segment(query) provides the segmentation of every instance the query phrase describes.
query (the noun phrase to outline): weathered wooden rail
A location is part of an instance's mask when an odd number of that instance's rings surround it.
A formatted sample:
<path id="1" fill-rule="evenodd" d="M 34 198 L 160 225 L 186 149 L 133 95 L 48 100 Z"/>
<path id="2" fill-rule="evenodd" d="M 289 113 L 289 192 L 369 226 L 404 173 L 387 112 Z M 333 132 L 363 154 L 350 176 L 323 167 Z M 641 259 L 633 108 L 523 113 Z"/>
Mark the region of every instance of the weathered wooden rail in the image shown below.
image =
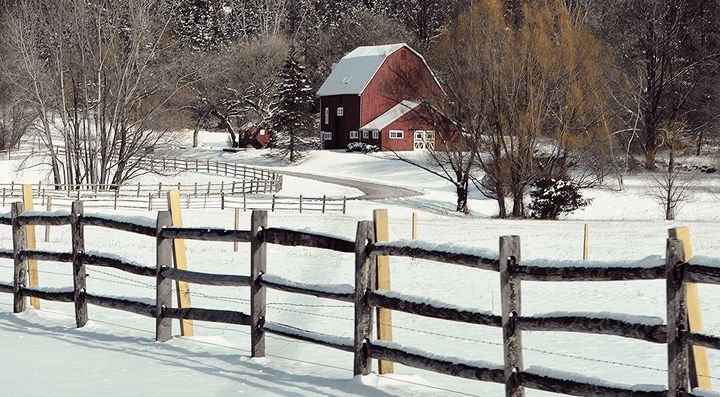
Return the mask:
<path id="1" fill-rule="evenodd" d="M 689 332 L 685 288 L 686 282 L 720 284 L 720 267 L 690 264 L 685 261 L 682 242 L 673 238 L 668 239 L 664 264 L 651 265 L 632 263 L 584 267 L 541 265 L 521 262 L 520 239 L 516 236 L 500 237 L 499 255 L 468 248 L 425 244 L 415 241 L 375 242 L 373 222 L 359 221 L 355 240 L 304 231 L 268 227 L 266 211 L 253 211 L 249 230 L 232 230 L 171 227 L 168 211 L 159 212 L 154 226 L 126 219 L 83 215 L 83 203 L 75 202 L 70 213 L 24 212 L 20 203 L 13 204 L 11 216 L 0 216 L 0 224 L 12 226 L 14 250 L 0 250 L 0 258 L 14 259 L 13 285 L 0 283 L 0 292 L 14 294 L 14 312 L 26 311 L 28 297 L 74 303 L 77 327 L 82 327 L 87 320 L 87 303 L 156 318 L 156 341 L 168 341 L 172 336 L 172 319 L 189 319 L 251 326 L 251 356 L 265 356 L 265 334 L 269 333 L 354 353 L 354 374 L 370 374 L 372 359 L 385 360 L 457 377 L 504 384 L 507 396 L 524 396 L 524 388 L 581 396 L 696 396 L 690 391 L 688 349 L 692 345 L 720 350 L 720 337 Z M 665 345 L 668 349 L 668 385 L 651 388 L 608 385 L 523 369 L 522 331 L 577 332 L 616 336 Z M 522 315 L 520 298 L 522 281 L 580 281 L 655 280 L 666 279 L 667 323 L 650 323 L 619 316 L 575 314 Z M 502 309 L 500 314 L 442 304 L 432 300 L 375 289 L 375 260 L 378 255 L 405 256 L 499 272 L 502 294 Z M 373 339 L 373 311 L 379 307 L 438 319 L 503 328 L 504 361 L 501 365 L 429 354 L 388 342 Z M 337 337 L 268 321 L 266 317 L 266 292 L 267 288 L 353 303 L 355 315 L 353 338 Z M 268 274 L 266 252 L 268 243 L 322 249 L 355 255 L 355 285 L 316 285 L 299 283 Z M 236 241 L 250 244 L 250 267 L 248 276 L 204 273 L 174 269 L 172 255 L 172 240 L 176 238 L 210 241 Z M 83 229 L 87 226 L 105 227 L 156 237 L 156 263 L 151 267 L 135 264 L 118 257 L 85 251 Z M 202 308 L 172 308 L 172 280 L 208 285 L 250 287 L 250 313 Z M 104 266 L 156 279 L 156 298 L 154 302 L 92 294 L 85 290 L 85 266 Z M 27 288 L 27 259 L 49 260 L 73 263 L 73 287 L 63 290 Z M 43 225 L 70 224 L 72 232 L 71 253 L 27 250 L 23 225 Z"/>

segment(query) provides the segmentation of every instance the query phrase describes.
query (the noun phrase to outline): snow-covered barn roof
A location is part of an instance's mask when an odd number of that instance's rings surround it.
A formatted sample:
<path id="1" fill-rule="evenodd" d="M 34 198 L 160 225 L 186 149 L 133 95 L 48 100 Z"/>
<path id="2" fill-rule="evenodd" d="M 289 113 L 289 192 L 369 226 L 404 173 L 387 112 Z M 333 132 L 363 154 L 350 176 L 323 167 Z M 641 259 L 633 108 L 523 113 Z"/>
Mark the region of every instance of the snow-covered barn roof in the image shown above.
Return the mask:
<path id="1" fill-rule="evenodd" d="M 333 69 L 330 75 L 322 85 L 318 91 L 317 96 L 361 94 L 377 72 L 389 55 L 402 48 L 406 47 L 414 52 L 411 48 L 404 43 L 385 45 L 375 46 L 363 46 L 357 48 L 343 57 L 340 61 Z"/>
<path id="2" fill-rule="evenodd" d="M 359 129 L 360 130 L 376 130 L 378 131 L 383 129 L 420 105 L 418 102 L 404 100 L 378 117 Z"/>

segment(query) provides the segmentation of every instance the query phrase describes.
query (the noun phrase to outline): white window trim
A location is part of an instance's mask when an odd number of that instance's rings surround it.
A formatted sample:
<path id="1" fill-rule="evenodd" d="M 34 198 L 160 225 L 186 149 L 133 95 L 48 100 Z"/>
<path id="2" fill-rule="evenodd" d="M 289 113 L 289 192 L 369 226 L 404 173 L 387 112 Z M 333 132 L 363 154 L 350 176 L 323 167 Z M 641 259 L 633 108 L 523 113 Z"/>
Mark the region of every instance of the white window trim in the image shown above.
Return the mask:
<path id="1" fill-rule="evenodd" d="M 325 107 L 325 115 L 324 113 L 325 123 L 326 125 L 329 124 L 329 107 Z"/>
<path id="2" fill-rule="evenodd" d="M 349 138 L 352 139 L 358 139 L 358 131 L 350 131 L 349 134 Z"/>
<path id="3" fill-rule="evenodd" d="M 369 131 L 365 130 L 363 130 L 362 133 L 362 138 L 364 139 L 368 139 L 369 137 Z"/>
<path id="4" fill-rule="evenodd" d="M 379 133 L 381 133 L 377 130 L 373 130 L 375 131 L 372 131 L 372 139 L 379 139 Z"/>
<path id="5" fill-rule="evenodd" d="M 332 140 L 332 132 L 323 131 L 322 134 L 322 138 L 324 141 L 328 141 Z"/>
<path id="6" fill-rule="evenodd" d="M 404 130 L 390 130 L 389 133 L 389 138 L 392 139 L 404 139 Z"/>
<path id="7" fill-rule="evenodd" d="M 339 116 L 344 116 L 344 108 L 342 107 L 338 107 L 336 111 L 336 115 Z"/>
<path id="8" fill-rule="evenodd" d="M 435 131 L 430 130 L 426 130 L 428 131 L 425 131 L 424 139 L 427 141 L 434 141 L 435 139 Z"/>

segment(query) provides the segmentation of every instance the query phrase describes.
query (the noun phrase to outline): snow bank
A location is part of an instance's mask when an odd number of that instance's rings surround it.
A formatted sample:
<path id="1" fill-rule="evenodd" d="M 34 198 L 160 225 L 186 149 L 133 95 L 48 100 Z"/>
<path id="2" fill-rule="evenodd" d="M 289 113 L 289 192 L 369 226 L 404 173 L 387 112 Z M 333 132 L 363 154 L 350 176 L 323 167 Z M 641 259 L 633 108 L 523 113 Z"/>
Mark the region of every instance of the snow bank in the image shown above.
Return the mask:
<path id="1" fill-rule="evenodd" d="M 664 385 L 640 384 L 628 385 L 610 382 L 597 378 L 580 374 L 572 373 L 539 366 L 531 366 L 524 371 L 524 372 L 546 377 L 550 377 L 565 380 L 590 384 L 603 387 L 620 388 L 634 391 L 657 392 L 666 390 Z"/>

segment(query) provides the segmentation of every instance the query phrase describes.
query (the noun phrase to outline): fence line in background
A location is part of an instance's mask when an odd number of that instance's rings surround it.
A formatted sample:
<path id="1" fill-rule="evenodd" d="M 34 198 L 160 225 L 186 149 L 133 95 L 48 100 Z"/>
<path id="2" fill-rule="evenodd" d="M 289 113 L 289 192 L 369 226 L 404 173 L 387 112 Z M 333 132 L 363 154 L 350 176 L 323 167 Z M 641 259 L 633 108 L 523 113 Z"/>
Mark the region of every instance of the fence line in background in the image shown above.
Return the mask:
<path id="1" fill-rule="evenodd" d="M 154 226 L 106 216 L 84 215 L 80 203 L 76 204 L 70 213 L 24 212 L 21 203 L 15 203 L 11 216 L 0 216 L 0 224 L 13 226 L 13 252 L 0 250 L 0 257 L 14 259 L 14 285 L 0 284 L 0 292 L 14 293 L 14 312 L 25 311 L 27 297 L 75 303 L 78 327 L 86 320 L 86 303 L 132 312 L 156 318 L 156 340 L 165 341 L 171 338 L 171 319 L 206 321 L 251 326 L 252 356 L 264 357 L 266 332 L 353 353 L 355 374 L 369 374 L 372 359 L 384 360 L 459 377 L 504 384 L 507 396 L 523 396 L 525 388 L 582 396 L 696 396 L 689 391 L 688 346 L 720 349 L 720 337 L 692 332 L 688 327 L 685 283 L 720 284 L 720 267 L 687 263 L 682 242 L 675 238 L 668 238 L 665 262 L 651 267 L 630 264 L 622 267 L 585 267 L 581 265 L 560 267 L 524 265 L 520 253 L 520 239 L 516 236 L 500 237 L 500 257 L 487 257 L 472 251 L 413 242 L 376 242 L 373 221 L 358 222 L 356 239 L 351 240 L 305 231 L 268 227 L 266 212 L 253 212 L 250 231 L 183 227 L 170 227 L 168 212 L 160 211 Z M 631 388 L 599 384 L 571 376 L 559 376 L 540 370 L 524 370 L 522 359 L 522 333 L 528 331 L 557 331 L 612 335 L 666 345 L 668 349 L 668 389 L 643 387 Z M 666 279 L 668 324 L 649 324 L 626 316 L 622 318 L 596 317 L 581 314 L 522 316 L 520 299 L 522 282 L 646 280 Z M 404 256 L 475 268 L 500 273 L 502 315 L 436 303 L 423 297 L 409 296 L 375 288 L 376 268 L 373 264 L 377 256 Z M 504 361 L 501 366 L 430 354 L 372 338 L 374 308 L 385 308 L 433 318 L 503 328 Z M 354 307 L 354 337 L 345 338 L 309 331 L 270 321 L 266 317 L 266 292 L 267 288 L 352 303 Z M 265 254 L 268 244 L 310 247 L 355 255 L 355 286 L 303 284 L 272 275 L 272 266 Z M 172 239 L 251 243 L 249 276 L 210 274 L 177 269 L 172 264 Z M 82 243 L 82 231 L 85 226 L 98 226 L 142 234 L 156 239 L 157 261 L 153 266 L 138 265 L 113 256 L 86 252 Z M 208 285 L 250 287 L 250 313 L 202 308 L 172 308 L 172 280 Z M 156 299 L 154 304 L 127 297 L 105 297 L 85 290 L 81 266 L 104 266 L 155 279 Z M 65 290 L 26 287 L 26 262 L 30 259 L 73 263 L 73 288 Z M 71 254 L 26 248 L 22 226 L 31 225 L 71 225 L 74 231 Z"/>
<path id="2" fill-rule="evenodd" d="M 282 212 L 287 211 L 317 213 L 346 213 L 347 207 L 347 197 L 313 197 L 301 196 L 255 195 L 230 195 L 222 194 L 218 196 L 199 196 L 185 195 L 181 196 L 180 203 L 183 209 L 237 209 L 242 211 L 265 210 L 272 212 Z M 87 209 L 121 209 L 154 211 L 167 210 L 167 198 L 149 195 L 144 197 L 124 197 L 116 196 L 104 197 L 100 196 L 82 199 Z M 64 208 L 69 209 L 77 198 L 73 197 L 48 195 L 34 198 L 35 203 L 44 207 L 48 201 L 52 200 L 52 207 L 57 209 Z M 13 196 L 3 197 L 0 201 L 0 206 L 5 206 L 13 201 L 22 198 Z"/>
<path id="3" fill-rule="evenodd" d="M 239 164 L 205 160 L 195 160 L 160 157 L 136 158 L 144 168 L 157 172 L 168 170 L 212 173 L 242 179 L 217 183 L 165 184 L 161 183 L 155 184 L 94 185 L 86 184 L 31 184 L 33 193 L 40 206 L 44 206 L 52 200 L 56 207 L 69 208 L 74 200 L 83 200 L 86 208 L 106 208 L 157 211 L 167 209 L 166 195 L 170 190 L 179 190 L 181 197 L 181 206 L 186 209 L 218 209 L 233 208 L 248 211 L 255 210 L 309 212 L 337 212 L 346 213 L 347 203 L 346 197 L 305 197 L 301 195 L 297 197 L 269 195 L 282 189 L 283 176 L 275 172 Z M 8 184 L 0 184 L 0 205 L 5 206 L 23 195 L 23 184 L 13 182 Z M 21 149 L 29 154 L 36 152 L 36 147 Z"/>
<path id="4" fill-rule="evenodd" d="M 207 160 L 180 159 L 172 157 L 157 157 L 153 156 L 143 157 L 132 156 L 128 161 L 135 164 L 140 168 L 159 174 L 167 171 L 182 172 L 194 172 L 231 177 L 236 180 L 226 184 L 229 191 L 223 189 L 224 182 L 215 186 L 208 185 L 207 195 L 211 195 L 210 188 L 214 189 L 215 194 L 227 193 L 236 194 L 263 193 L 275 193 L 282 189 L 283 176 L 273 171 L 236 163 Z M 64 190 L 76 195 L 76 191 L 83 192 L 91 192 L 123 190 L 126 186 L 130 189 L 134 189 L 136 185 L 98 184 L 74 184 L 54 184 L 46 185 L 46 190 Z M 27 156 L 43 153 L 40 149 L 34 146 L 23 146 L 13 151 L 7 150 L 8 160 L 11 153 Z M 162 184 L 159 183 L 158 196 L 163 196 L 167 192 L 162 190 Z M 56 154 L 60 155 L 64 154 L 64 148 L 56 147 Z M 145 185 L 137 185 L 138 189 L 137 195 L 155 192 L 140 191 L 140 187 Z M 193 195 L 198 195 L 198 185 L 195 183 Z M 37 191 L 42 190 L 42 184 L 38 184 Z M 17 184 L 10 184 L 10 189 Z M 178 186 L 178 190 L 182 191 L 182 187 Z M 201 184 L 200 189 L 205 188 Z"/>

